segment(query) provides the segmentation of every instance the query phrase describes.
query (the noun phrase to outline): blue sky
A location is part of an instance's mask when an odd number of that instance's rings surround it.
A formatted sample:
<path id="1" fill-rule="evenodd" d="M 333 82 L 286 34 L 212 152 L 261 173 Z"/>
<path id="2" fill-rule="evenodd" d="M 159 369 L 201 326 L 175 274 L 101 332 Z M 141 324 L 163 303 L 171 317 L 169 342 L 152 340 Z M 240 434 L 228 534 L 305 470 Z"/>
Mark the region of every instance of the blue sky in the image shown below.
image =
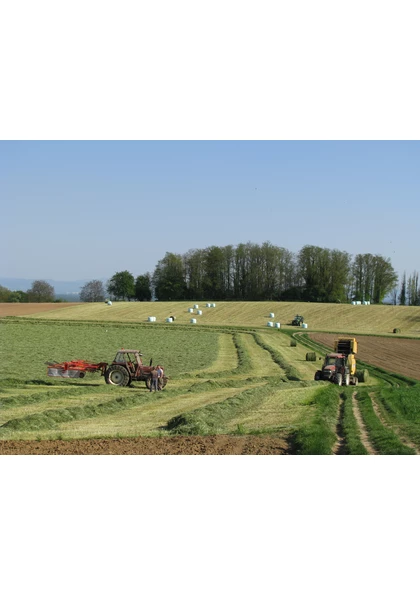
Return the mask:
<path id="1" fill-rule="evenodd" d="M 136 275 L 151 271 L 166 252 L 184 253 L 192 248 L 267 241 L 295 252 L 307 244 L 347 251 L 352 254 L 368 252 L 390 258 L 397 271 L 410 273 L 420 267 L 415 246 L 420 207 L 420 143 L 416 141 L 0 141 L 0 189 L 2 213 L 0 276 L 65 280 L 108 278 L 117 271 L 127 269 Z"/>

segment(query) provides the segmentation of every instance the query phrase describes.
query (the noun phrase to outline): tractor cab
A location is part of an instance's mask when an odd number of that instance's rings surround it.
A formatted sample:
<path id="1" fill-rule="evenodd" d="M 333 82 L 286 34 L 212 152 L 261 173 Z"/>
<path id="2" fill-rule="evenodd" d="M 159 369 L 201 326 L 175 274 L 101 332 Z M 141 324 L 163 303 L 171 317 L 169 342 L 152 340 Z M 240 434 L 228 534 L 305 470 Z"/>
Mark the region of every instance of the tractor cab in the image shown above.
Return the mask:
<path id="1" fill-rule="evenodd" d="M 292 325 L 295 326 L 300 326 L 302 325 L 304 321 L 304 317 L 298 314 L 297 314 L 293 320 L 292 321 Z"/>
<path id="2" fill-rule="evenodd" d="M 121 350 L 117 352 L 116 357 L 115 355 L 114 363 L 119 364 L 123 364 L 142 365 L 142 360 L 141 358 L 142 354 L 140 351 L 134 350 L 121 349 Z"/>
<path id="3" fill-rule="evenodd" d="M 337 353 L 330 353 L 325 356 L 325 359 L 322 367 L 320 379 L 328 380 L 333 378 L 337 373 L 343 374 L 346 364 L 346 359 L 345 355 Z"/>

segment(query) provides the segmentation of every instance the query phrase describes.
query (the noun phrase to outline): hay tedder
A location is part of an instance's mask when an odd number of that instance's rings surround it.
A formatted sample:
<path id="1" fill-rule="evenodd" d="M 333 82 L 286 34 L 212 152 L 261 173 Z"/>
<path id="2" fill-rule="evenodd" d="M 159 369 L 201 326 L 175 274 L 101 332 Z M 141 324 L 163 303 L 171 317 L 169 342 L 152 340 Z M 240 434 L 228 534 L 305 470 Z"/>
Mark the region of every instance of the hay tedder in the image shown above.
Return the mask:
<path id="1" fill-rule="evenodd" d="M 141 352 L 137 350 L 125 349 L 120 349 L 117 353 L 113 361 L 110 365 L 106 362 L 95 363 L 84 360 L 76 360 L 60 363 L 55 361 L 51 362 L 46 362 L 47 368 L 47 375 L 51 377 L 72 378 L 84 378 L 87 373 L 91 373 L 100 372 L 105 379 L 106 383 L 121 387 L 130 385 L 132 381 L 144 381 L 147 387 L 150 388 L 153 371 L 157 369 L 157 366 L 153 366 L 151 358 L 149 365 L 143 365 Z M 164 374 L 159 378 L 159 385 L 160 389 L 165 388 L 168 378 L 165 374 L 162 366 L 160 366 Z"/>

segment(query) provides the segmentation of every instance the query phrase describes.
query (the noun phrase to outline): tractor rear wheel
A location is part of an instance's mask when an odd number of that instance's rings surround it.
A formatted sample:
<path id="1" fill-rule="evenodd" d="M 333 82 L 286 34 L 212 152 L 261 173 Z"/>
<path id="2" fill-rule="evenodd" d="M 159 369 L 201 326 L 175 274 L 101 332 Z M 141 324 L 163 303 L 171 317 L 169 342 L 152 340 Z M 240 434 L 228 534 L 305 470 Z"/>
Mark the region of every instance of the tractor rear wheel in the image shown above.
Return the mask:
<path id="1" fill-rule="evenodd" d="M 348 386 L 350 385 L 350 376 L 351 375 L 347 374 L 345 376 L 345 385 Z"/>
<path id="2" fill-rule="evenodd" d="M 120 365 L 112 365 L 107 368 L 105 375 L 105 380 L 107 384 L 123 387 L 127 386 L 131 380 L 130 376 L 126 368 Z"/>
<path id="3" fill-rule="evenodd" d="M 338 373 L 335 375 L 334 382 L 334 383 L 340 386 L 342 386 L 342 382 L 343 378 L 342 379 L 342 374 Z"/>

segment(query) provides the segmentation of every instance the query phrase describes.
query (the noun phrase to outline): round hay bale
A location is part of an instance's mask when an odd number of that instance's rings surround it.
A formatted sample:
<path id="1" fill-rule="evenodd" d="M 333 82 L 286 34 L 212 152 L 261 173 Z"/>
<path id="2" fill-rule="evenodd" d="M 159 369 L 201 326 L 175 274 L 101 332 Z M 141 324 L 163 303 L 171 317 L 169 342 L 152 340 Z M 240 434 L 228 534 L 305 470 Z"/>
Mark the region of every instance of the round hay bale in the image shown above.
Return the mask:
<path id="1" fill-rule="evenodd" d="M 290 342 L 290 346 L 292 347 L 296 347 L 297 345 L 297 341 L 293 339 Z"/>
<path id="2" fill-rule="evenodd" d="M 307 352 L 306 355 L 306 361 L 316 361 L 316 353 L 314 352 Z"/>
<path id="3" fill-rule="evenodd" d="M 399 328 L 394 328 L 393 331 L 394 334 L 401 333 L 401 329 Z"/>
<path id="4" fill-rule="evenodd" d="M 369 371 L 366 369 L 361 369 L 363 370 L 359 370 L 356 372 L 356 376 L 359 382 L 362 383 L 367 383 L 369 379 Z"/>

